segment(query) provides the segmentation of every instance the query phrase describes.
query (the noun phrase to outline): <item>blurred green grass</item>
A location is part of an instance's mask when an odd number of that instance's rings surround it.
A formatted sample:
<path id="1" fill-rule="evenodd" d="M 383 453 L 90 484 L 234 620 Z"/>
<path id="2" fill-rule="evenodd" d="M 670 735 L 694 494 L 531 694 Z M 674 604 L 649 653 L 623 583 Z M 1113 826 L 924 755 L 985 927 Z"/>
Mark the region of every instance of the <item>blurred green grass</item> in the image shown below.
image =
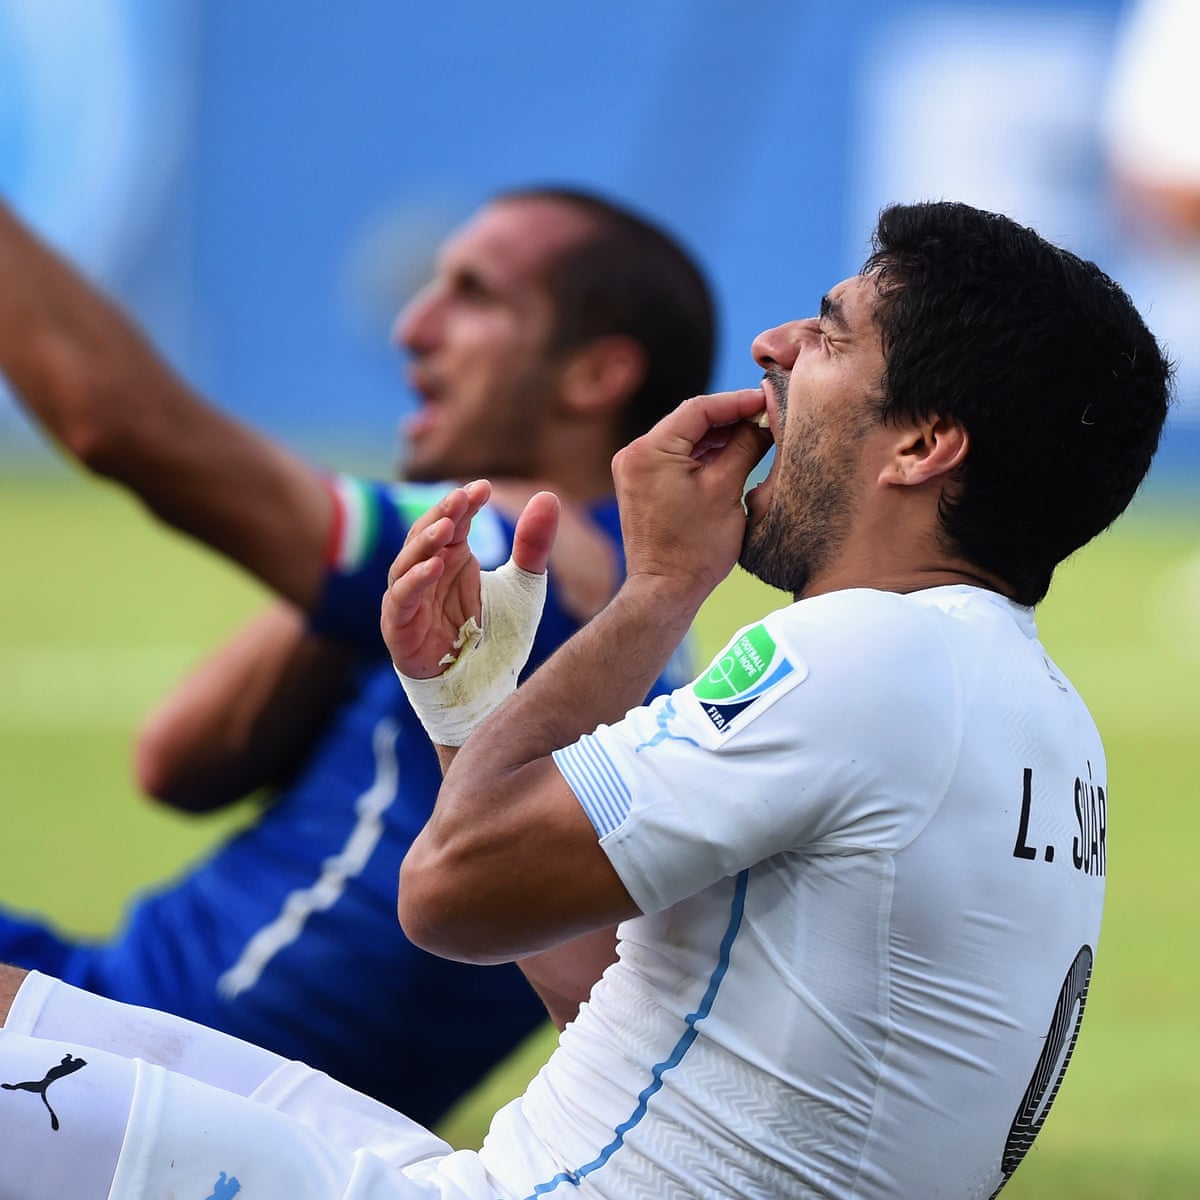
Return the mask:
<path id="1" fill-rule="evenodd" d="M 0 797 L 5 816 L 5 851 L 0 903 L 49 913 L 68 930 L 94 934 L 112 928 L 131 892 L 163 878 L 246 815 L 239 809 L 196 820 L 162 810 L 138 793 L 131 776 L 133 732 L 159 696 L 214 644 L 262 603 L 262 589 L 209 551 L 163 530 L 117 488 L 53 471 L 44 476 L 0 478 L 0 559 L 6 566 L 0 601 Z"/>
<path id="2" fill-rule="evenodd" d="M 1190 751 L 1200 732 L 1200 535 L 1188 509 L 1144 504 L 1062 568 L 1038 618 L 1045 644 L 1087 698 L 1106 739 L 1110 777 L 1109 889 L 1105 925 L 1085 1022 L 1073 1065 L 1040 1139 L 1005 1194 L 1006 1200 L 1050 1196 L 1071 1200 L 1194 1200 L 1200 1186 L 1200 1032 L 1195 927 L 1200 888 L 1193 862 L 1200 835 L 1200 809 Z M 169 875 L 250 813 L 246 807 L 199 820 L 162 811 L 140 797 L 130 778 L 130 747 L 138 722 L 176 678 L 263 601 L 260 587 L 202 549 L 155 526 L 127 497 L 110 487 L 56 471 L 45 476 L 0 478 L 0 553 L 6 566 L 0 603 L 0 795 L 6 818 L 0 904 L 47 912 L 68 929 L 94 934 L 112 927 L 130 893 Z M 542 1032 L 445 1121 L 442 1131 L 456 1145 L 478 1144 L 491 1111 L 518 1091 L 546 1057 L 553 1040 Z M 738 572 L 706 604 L 696 630 L 702 656 L 714 654 L 732 631 L 784 599 Z"/>

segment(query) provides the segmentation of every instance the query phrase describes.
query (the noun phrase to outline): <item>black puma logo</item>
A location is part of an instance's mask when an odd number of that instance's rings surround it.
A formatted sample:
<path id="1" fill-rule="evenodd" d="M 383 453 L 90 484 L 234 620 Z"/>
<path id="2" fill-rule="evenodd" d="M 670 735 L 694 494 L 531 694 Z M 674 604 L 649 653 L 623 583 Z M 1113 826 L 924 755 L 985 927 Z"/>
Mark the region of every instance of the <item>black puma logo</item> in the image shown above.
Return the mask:
<path id="1" fill-rule="evenodd" d="M 50 1115 L 52 1131 L 59 1131 L 60 1125 L 57 1115 L 47 1099 L 47 1091 L 51 1083 L 75 1072 L 87 1065 L 85 1059 L 73 1057 L 69 1052 L 63 1056 L 60 1063 L 49 1070 L 42 1080 L 0 1084 L 1 1089 L 13 1091 L 26 1091 L 38 1094 Z"/>

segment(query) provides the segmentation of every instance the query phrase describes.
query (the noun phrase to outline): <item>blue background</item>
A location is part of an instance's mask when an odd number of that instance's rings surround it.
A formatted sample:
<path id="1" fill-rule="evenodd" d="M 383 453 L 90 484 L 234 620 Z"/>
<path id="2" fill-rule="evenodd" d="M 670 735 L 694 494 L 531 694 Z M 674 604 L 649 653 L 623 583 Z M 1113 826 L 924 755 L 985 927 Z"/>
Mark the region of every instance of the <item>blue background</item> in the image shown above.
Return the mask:
<path id="1" fill-rule="evenodd" d="M 1130 238 L 1109 195 L 1102 119 L 1112 50 L 1123 8 L 1117 0 L 964 3 L 864 0 L 849 5 L 800 0 L 406 0 L 205 0 L 0 0 L 0 190 L 51 239 L 129 307 L 180 371 L 223 406 L 327 462 L 391 471 L 395 423 L 410 403 L 388 332 L 394 311 L 426 276 L 436 242 L 495 189 L 534 181 L 597 186 L 669 225 L 700 254 L 721 300 L 722 330 L 716 385 L 737 387 L 758 377 L 747 350 L 758 329 L 813 311 L 820 294 L 862 262 L 874 213 L 887 201 L 951 196 L 1012 213 L 1122 278 L 1181 364 L 1182 399 L 1154 478 L 1190 478 L 1200 457 L 1200 406 L 1193 377 L 1195 309 L 1179 301 L 1178 263 L 1154 259 Z M 0 403 L 0 450 L 37 457 L 41 442 L 7 404 Z"/>

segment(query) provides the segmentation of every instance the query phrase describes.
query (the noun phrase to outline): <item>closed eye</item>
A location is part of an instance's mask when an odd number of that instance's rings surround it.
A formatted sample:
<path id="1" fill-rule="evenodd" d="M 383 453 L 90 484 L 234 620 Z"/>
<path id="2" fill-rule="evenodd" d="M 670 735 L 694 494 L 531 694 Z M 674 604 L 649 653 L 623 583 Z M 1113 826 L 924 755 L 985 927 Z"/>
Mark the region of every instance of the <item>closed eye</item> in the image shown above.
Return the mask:
<path id="1" fill-rule="evenodd" d="M 480 274 L 471 270 L 463 270 L 455 274 L 452 281 L 453 292 L 460 297 L 467 300 L 481 301 L 489 299 L 492 295 L 492 291 L 487 282 Z"/>
<path id="2" fill-rule="evenodd" d="M 819 312 L 820 321 L 833 327 L 834 332 L 844 334 L 849 334 L 849 325 L 841 302 L 827 294 L 822 297 Z M 823 328 L 822 332 L 826 332 Z"/>

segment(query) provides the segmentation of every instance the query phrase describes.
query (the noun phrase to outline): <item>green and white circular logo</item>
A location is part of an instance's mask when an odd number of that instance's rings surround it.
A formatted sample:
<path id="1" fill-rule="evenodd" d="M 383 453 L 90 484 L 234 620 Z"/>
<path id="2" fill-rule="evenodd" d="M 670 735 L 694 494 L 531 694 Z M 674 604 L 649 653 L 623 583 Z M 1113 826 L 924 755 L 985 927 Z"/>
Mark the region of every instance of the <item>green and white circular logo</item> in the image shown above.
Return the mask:
<path id="1" fill-rule="evenodd" d="M 776 654 L 776 644 L 764 624 L 757 624 L 739 635 L 714 661 L 694 686 L 695 695 L 702 700 L 725 701 L 747 698 L 756 691 L 756 686 L 762 682 Z"/>

